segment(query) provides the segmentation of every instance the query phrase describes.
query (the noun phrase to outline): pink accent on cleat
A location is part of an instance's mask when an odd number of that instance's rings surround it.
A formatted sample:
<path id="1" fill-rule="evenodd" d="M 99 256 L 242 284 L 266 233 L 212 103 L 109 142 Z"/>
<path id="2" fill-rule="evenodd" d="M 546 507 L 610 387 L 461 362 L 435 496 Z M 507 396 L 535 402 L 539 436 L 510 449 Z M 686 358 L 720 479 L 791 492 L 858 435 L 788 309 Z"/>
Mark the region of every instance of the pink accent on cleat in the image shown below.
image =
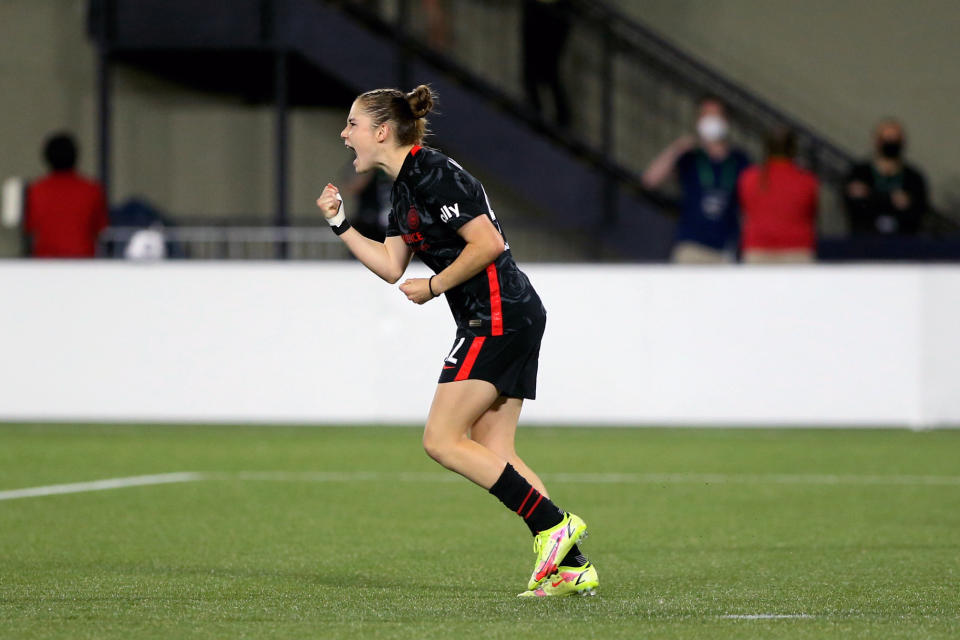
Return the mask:
<path id="1" fill-rule="evenodd" d="M 557 570 L 556 558 L 560 543 L 565 535 L 570 536 L 570 527 L 566 526 L 555 533 L 550 537 L 553 544 L 553 548 L 550 554 L 544 564 L 536 574 L 536 579 L 539 580 L 551 574 Z"/>

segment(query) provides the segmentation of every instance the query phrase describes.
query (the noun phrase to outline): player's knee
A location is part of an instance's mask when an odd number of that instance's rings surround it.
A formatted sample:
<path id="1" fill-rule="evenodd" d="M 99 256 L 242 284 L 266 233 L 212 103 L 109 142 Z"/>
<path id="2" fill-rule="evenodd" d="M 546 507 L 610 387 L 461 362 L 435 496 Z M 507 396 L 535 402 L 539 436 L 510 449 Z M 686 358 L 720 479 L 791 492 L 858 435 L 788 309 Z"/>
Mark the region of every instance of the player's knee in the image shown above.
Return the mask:
<path id="1" fill-rule="evenodd" d="M 428 456 L 437 462 L 443 465 L 445 461 L 449 456 L 451 445 L 447 438 L 442 437 L 434 433 L 429 428 L 424 432 L 423 441 L 423 447 Z"/>

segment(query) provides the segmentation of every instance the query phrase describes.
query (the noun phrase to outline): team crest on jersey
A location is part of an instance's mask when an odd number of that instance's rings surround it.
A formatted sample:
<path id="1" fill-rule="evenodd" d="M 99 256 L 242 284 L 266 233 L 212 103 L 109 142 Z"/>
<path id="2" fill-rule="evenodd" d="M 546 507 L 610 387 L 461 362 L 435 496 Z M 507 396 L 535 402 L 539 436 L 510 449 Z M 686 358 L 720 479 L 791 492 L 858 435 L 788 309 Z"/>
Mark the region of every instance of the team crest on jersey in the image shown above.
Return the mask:
<path id="1" fill-rule="evenodd" d="M 411 206 L 408 212 L 407 217 L 407 225 L 411 230 L 415 230 L 419 228 L 420 224 L 420 217 L 415 207 Z"/>

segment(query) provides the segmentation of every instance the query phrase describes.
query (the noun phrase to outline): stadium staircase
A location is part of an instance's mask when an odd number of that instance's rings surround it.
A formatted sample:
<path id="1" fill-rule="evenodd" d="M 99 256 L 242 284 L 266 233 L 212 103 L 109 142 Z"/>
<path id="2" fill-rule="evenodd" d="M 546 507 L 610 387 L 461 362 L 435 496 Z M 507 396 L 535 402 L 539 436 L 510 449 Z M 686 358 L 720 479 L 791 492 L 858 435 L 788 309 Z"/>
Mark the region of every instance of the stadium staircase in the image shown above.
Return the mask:
<path id="1" fill-rule="evenodd" d="M 476 166 L 550 213 L 549 225 L 563 231 L 583 233 L 595 240 L 598 255 L 618 255 L 631 260 L 663 260 L 669 251 L 673 227 L 669 201 L 643 190 L 639 177 L 645 163 L 661 148 L 690 128 L 699 95 L 717 94 L 730 105 L 734 140 L 759 158 L 763 133 L 772 125 L 785 124 L 797 129 L 805 162 L 820 175 L 825 196 L 835 192 L 852 158 L 803 123 L 757 97 L 600 0 L 570 0 L 577 18 L 562 63 L 573 100 L 574 125 L 567 131 L 527 106 L 520 80 L 520 2 L 450 1 L 450 43 L 442 48 L 426 44 L 433 39 L 420 3 L 403 0 L 388 2 L 301 0 L 91 0 L 90 29 L 105 62 L 122 61 L 204 89 L 237 93 L 253 101 L 279 102 L 282 108 L 299 104 L 345 105 L 361 90 L 381 86 L 409 87 L 426 81 L 441 95 L 441 111 L 431 120 L 437 144 L 469 166 Z"/>

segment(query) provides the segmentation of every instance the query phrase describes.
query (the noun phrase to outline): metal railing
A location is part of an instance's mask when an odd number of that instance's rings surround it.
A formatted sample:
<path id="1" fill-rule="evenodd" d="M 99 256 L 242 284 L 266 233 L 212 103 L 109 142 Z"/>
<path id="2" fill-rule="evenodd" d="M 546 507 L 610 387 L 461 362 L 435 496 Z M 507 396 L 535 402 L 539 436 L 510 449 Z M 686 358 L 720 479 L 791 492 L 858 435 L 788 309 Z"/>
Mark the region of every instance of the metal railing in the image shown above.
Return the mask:
<path id="1" fill-rule="evenodd" d="M 646 27 L 599 0 L 567 0 L 572 12 L 570 37 L 559 61 L 574 116 L 569 127 L 559 127 L 550 113 L 540 114 L 528 104 L 522 79 L 524 48 L 521 38 L 523 3 L 516 0 L 446 0 L 435 5 L 445 6 L 440 36 L 434 32 L 438 25 L 420 0 L 313 0 L 338 7 L 393 39 L 403 53 L 396 60 L 407 89 L 417 80 L 403 73 L 415 58 L 424 59 L 503 110 L 599 170 L 609 179 L 611 199 L 617 189 L 630 189 L 669 209 L 670 201 L 644 191 L 639 177 L 648 163 L 667 144 L 692 130 L 698 98 L 713 93 L 728 102 L 732 123 L 732 140 L 757 159 L 761 156 L 762 139 L 771 125 L 786 124 L 798 132 L 802 157 L 821 179 L 821 232 L 842 232 L 844 223 L 839 192 L 852 157 L 795 117 L 773 106 L 677 48 Z M 326 229 L 307 227 L 203 227 L 165 227 L 171 256 L 238 259 L 346 257 L 346 253 Z M 101 244 L 103 255 L 119 255 L 135 229 L 113 228 L 106 233 Z M 261 0 L 264 9 L 272 5 L 272 0 Z M 615 208 L 603 202 L 603 212 Z"/>
<path id="2" fill-rule="evenodd" d="M 129 257 L 127 250 L 133 237 L 143 231 L 162 233 L 165 257 L 176 259 L 246 260 L 273 259 L 283 255 L 291 259 L 341 259 L 349 257 L 349 252 L 340 240 L 327 227 L 239 227 L 235 226 L 173 227 L 154 226 L 147 229 L 136 227 L 109 227 L 98 236 L 98 255 L 102 257 L 120 258 Z"/>
<path id="3" fill-rule="evenodd" d="M 602 168 L 622 187 L 643 191 L 639 177 L 652 158 L 677 137 L 692 132 L 698 100 L 706 94 L 720 96 L 729 106 L 732 141 L 757 160 L 763 157 L 763 136 L 775 125 L 788 125 L 797 132 L 802 162 L 817 174 L 821 182 L 821 228 L 828 233 L 838 233 L 845 228 L 840 191 L 853 157 L 797 117 L 774 106 L 678 48 L 648 28 L 601 0 L 567 0 L 571 11 L 571 32 L 560 63 L 573 114 L 572 127 L 562 130 L 529 108 L 523 87 L 522 74 L 523 48 L 521 40 L 522 2 L 502 0 L 447 0 L 446 7 L 447 32 L 445 39 L 430 31 L 436 27 L 423 3 L 410 0 L 332 0 L 355 15 L 378 19 L 406 42 L 410 55 L 446 58 L 492 89 L 493 98 L 542 129 L 546 134 Z M 667 203 L 653 196 L 662 206 Z"/>
<path id="4" fill-rule="evenodd" d="M 136 258 L 127 251 L 135 234 L 145 231 L 160 235 L 163 258 L 174 259 L 224 260 L 269 260 L 282 256 L 289 259 L 302 260 L 351 259 L 351 254 L 344 244 L 325 226 L 276 227 L 228 226 L 156 226 L 146 227 L 110 226 L 98 235 L 97 256 L 104 258 Z M 573 262 L 585 260 L 588 255 L 588 239 L 579 234 L 555 231 L 550 233 L 517 224 L 507 231 L 509 237 L 518 247 L 514 254 L 521 262 Z"/>

